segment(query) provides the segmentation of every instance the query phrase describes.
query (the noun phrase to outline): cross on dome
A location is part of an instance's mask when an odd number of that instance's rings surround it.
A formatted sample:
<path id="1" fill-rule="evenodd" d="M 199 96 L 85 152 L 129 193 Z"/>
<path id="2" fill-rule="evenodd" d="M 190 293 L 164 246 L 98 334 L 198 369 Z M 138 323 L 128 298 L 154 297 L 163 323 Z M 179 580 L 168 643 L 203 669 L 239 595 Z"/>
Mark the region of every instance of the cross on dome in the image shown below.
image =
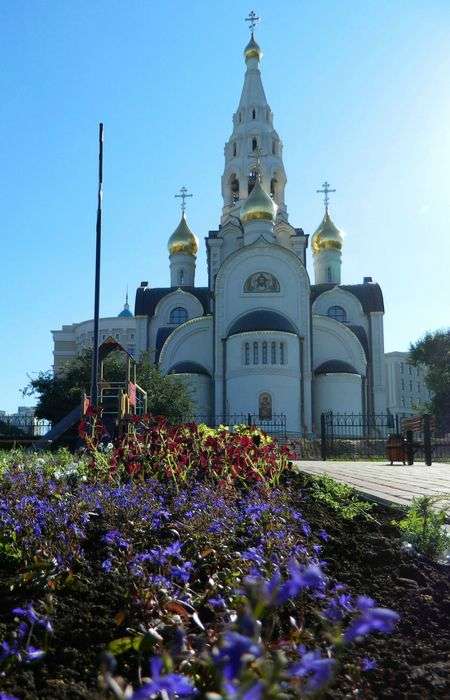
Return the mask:
<path id="1" fill-rule="evenodd" d="M 328 211 L 329 199 L 328 194 L 336 192 L 336 189 L 332 189 L 331 190 L 330 185 L 326 180 L 322 185 L 322 189 L 316 190 L 317 193 L 323 193 L 324 195 L 324 202 L 326 214 Z"/>
<path id="2" fill-rule="evenodd" d="M 182 215 L 184 215 L 186 207 L 186 201 L 185 203 L 186 198 L 193 197 L 193 193 L 188 193 L 188 189 L 184 186 L 180 188 L 180 194 L 175 194 L 174 197 L 177 198 L 181 198 L 182 202 L 181 203 L 181 207 Z"/>
<path id="3" fill-rule="evenodd" d="M 251 36 L 253 37 L 254 29 L 260 20 L 261 18 L 252 10 L 249 14 L 250 15 L 243 20 L 249 23 L 249 28 L 251 32 Z"/>

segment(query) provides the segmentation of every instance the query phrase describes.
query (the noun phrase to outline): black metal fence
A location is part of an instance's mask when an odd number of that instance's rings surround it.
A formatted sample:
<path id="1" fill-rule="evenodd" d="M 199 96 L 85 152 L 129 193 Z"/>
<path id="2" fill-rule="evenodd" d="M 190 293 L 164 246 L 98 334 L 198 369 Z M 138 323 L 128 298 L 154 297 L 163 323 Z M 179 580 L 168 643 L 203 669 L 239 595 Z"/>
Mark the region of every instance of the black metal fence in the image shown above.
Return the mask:
<path id="1" fill-rule="evenodd" d="M 402 419 L 407 416 L 387 413 L 377 414 L 338 413 L 330 411 L 322 414 L 321 419 L 321 459 L 347 459 L 351 460 L 386 459 L 386 445 L 389 435 L 402 433 Z M 450 461 L 450 436 L 439 436 L 432 432 L 431 441 L 431 453 L 433 461 Z M 416 432 L 414 436 L 414 461 L 424 461 L 424 434 Z"/>

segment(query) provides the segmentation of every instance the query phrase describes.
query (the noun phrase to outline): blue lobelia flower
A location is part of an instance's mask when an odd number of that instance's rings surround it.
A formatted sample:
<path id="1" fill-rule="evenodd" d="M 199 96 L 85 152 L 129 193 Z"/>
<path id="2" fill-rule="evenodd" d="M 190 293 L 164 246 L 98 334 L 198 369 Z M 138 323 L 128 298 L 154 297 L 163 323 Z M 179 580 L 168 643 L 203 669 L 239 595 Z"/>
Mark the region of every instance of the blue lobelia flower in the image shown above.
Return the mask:
<path id="1" fill-rule="evenodd" d="M 36 612 L 31 604 L 28 604 L 26 608 L 20 608 L 20 607 L 12 609 L 12 613 L 18 617 L 27 620 L 28 623 L 32 625 L 38 625 L 42 627 L 49 633 L 53 633 L 53 628 L 50 621 L 46 618 L 40 615 Z"/>
<path id="2" fill-rule="evenodd" d="M 290 577 L 281 587 L 278 593 L 277 599 L 277 603 L 281 604 L 285 602 L 289 599 L 295 598 L 299 593 L 305 589 L 310 589 L 316 591 L 321 591 L 325 586 L 326 578 L 319 566 L 315 564 L 311 564 L 305 567 L 301 567 L 296 560 L 291 560 L 288 565 Z"/>
<path id="3" fill-rule="evenodd" d="M 215 658 L 215 662 L 222 670 L 224 678 L 229 681 L 235 680 L 240 674 L 244 661 L 244 657 L 249 660 L 260 657 L 262 653 L 261 647 L 251 639 L 243 635 L 236 632 L 227 632 L 224 636 L 222 646 Z"/>
<path id="4" fill-rule="evenodd" d="M 319 650 L 307 651 L 304 646 L 300 646 L 299 651 L 301 656 L 300 661 L 294 664 L 288 670 L 289 676 L 306 678 L 306 683 L 305 688 L 306 692 L 316 692 L 322 688 L 331 681 L 334 672 L 335 660 L 327 657 L 323 657 Z"/>
<path id="5" fill-rule="evenodd" d="M 370 671 L 376 668 L 377 668 L 377 664 L 376 660 L 368 658 L 369 657 L 364 657 L 361 662 L 361 669 L 364 671 Z"/>
<path id="6" fill-rule="evenodd" d="M 189 581 L 193 567 L 192 563 L 188 561 L 180 565 L 175 565 L 171 567 L 171 575 L 175 578 L 180 580 L 184 583 L 187 583 Z"/>
<path id="7" fill-rule="evenodd" d="M 161 676 L 161 671 L 163 667 L 163 660 L 158 657 L 154 657 L 150 660 L 151 680 L 133 693 L 130 700 L 144 700 L 156 697 L 164 690 L 170 700 L 179 697 L 187 698 L 195 696 L 198 692 L 197 690 L 185 676 L 172 673 Z"/>
<path id="8" fill-rule="evenodd" d="M 0 700 L 18 700 L 18 698 L 9 694 L 0 692 Z"/>
<path id="9" fill-rule="evenodd" d="M 395 611 L 385 608 L 376 608 L 373 599 L 365 596 L 358 596 L 356 603 L 357 609 L 362 613 L 361 616 L 352 621 L 344 634 L 345 641 L 350 642 L 360 639 L 372 632 L 380 632 L 386 634 L 392 633 L 396 623 L 399 619 L 399 615 Z"/>

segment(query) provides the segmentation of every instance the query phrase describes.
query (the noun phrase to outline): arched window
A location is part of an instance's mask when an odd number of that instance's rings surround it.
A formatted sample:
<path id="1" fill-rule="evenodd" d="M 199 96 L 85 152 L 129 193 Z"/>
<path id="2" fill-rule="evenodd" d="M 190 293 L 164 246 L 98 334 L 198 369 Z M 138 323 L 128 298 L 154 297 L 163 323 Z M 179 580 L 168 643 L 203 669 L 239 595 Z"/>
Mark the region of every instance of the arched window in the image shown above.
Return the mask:
<path id="1" fill-rule="evenodd" d="M 254 342 L 253 345 L 253 364 L 259 364 L 259 349 L 258 342 Z"/>
<path id="2" fill-rule="evenodd" d="M 335 305 L 337 306 L 332 306 L 328 309 L 327 314 L 329 317 L 334 319 L 337 321 L 344 323 L 347 321 L 347 315 L 345 309 L 340 306 Z"/>
<path id="3" fill-rule="evenodd" d="M 252 139 L 252 151 L 255 152 L 257 150 L 258 146 L 257 140 L 254 136 Z"/>
<path id="4" fill-rule="evenodd" d="M 256 119 L 256 111 L 254 108 L 252 111 L 252 118 L 253 120 Z"/>
<path id="5" fill-rule="evenodd" d="M 247 342 L 244 347 L 244 359 L 245 365 L 249 365 L 250 363 L 250 344 Z"/>
<path id="6" fill-rule="evenodd" d="M 268 358 L 268 345 L 266 341 L 263 341 L 262 346 L 262 364 L 267 364 Z"/>
<path id="7" fill-rule="evenodd" d="M 169 323 L 172 324 L 179 325 L 185 322 L 188 318 L 188 314 L 186 309 L 182 307 L 176 307 L 170 311 Z"/>
<path id="8" fill-rule="evenodd" d="M 239 201 L 239 181 L 236 175 L 237 174 L 232 174 L 230 178 L 230 186 L 231 200 L 233 204 Z"/>
<path id="9" fill-rule="evenodd" d="M 270 394 L 266 393 L 261 393 L 259 396 L 259 420 L 272 420 L 272 398 Z"/>
<path id="10" fill-rule="evenodd" d="M 281 365 L 285 364 L 285 347 L 283 342 L 280 342 L 279 351 L 279 360 Z"/>
<path id="11" fill-rule="evenodd" d="M 242 115 L 240 111 L 239 113 L 239 123 L 243 122 L 242 121 Z"/>
<path id="12" fill-rule="evenodd" d="M 234 158 L 237 154 L 237 145 L 235 141 L 233 144 L 233 156 Z"/>
<path id="13" fill-rule="evenodd" d="M 272 341 L 271 346 L 271 364 L 275 364 L 277 363 L 277 359 L 276 342 L 274 341 Z"/>
<path id="14" fill-rule="evenodd" d="M 274 176 L 271 180 L 270 187 L 270 191 L 272 198 L 276 198 L 275 197 L 277 193 L 277 186 L 278 182 L 276 178 Z"/>
<path id="15" fill-rule="evenodd" d="M 182 269 L 180 269 L 178 273 L 178 282 L 180 286 L 182 286 L 184 281 L 184 270 Z"/>
<path id="16" fill-rule="evenodd" d="M 253 170 L 249 172 L 248 181 L 248 194 L 249 196 L 254 187 L 256 183 L 257 177 L 257 172 Z"/>
<path id="17" fill-rule="evenodd" d="M 331 283 L 332 281 L 332 276 L 331 267 L 328 267 L 327 270 L 327 279 L 328 283 Z"/>
<path id="18" fill-rule="evenodd" d="M 272 142 L 272 154 L 275 155 L 276 155 L 276 143 L 275 138 Z"/>

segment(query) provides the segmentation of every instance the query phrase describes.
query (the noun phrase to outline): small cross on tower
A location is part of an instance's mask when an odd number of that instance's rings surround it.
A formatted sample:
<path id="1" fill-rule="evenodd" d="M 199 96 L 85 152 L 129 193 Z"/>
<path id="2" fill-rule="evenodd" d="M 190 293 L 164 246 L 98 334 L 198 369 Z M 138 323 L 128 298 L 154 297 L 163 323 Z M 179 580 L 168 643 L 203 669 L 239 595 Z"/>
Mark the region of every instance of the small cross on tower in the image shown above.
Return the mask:
<path id="1" fill-rule="evenodd" d="M 254 152 L 250 156 L 251 159 L 255 159 L 255 163 L 253 167 L 253 170 L 257 175 L 259 179 L 261 175 L 261 158 L 267 155 L 268 154 L 263 153 L 261 148 L 257 147 Z"/>
<path id="2" fill-rule="evenodd" d="M 260 17 L 256 15 L 256 13 L 252 10 L 247 18 L 245 18 L 245 21 L 249 23 L 249 28 L 251 32 L 252 37 L 253 37 L 254 29 L 259 21 L 260 21 Z"/>
<path id="3" fill-rule="evenodd" d="M 180 188 L 180 194 L 176 194 L 174 198 L 181 198 L 182 202 L 181 203 L 181 210 L 183 215 L 184 215 L 186 207 L 186 201 L 185 203 L 186 198 L 193 197 L 193 194 L 188 193 L 188 189 L 184 186 Z"/>
<path id="4" fill-rule="evenodd" d="M 336 192 L 336 189 L 330 189 L 330 185 L 326 180 L 322 185 L 322 189 L 316 190 L 317 193 L 322 193 L 324 194 L 324 198 L 325 212 L 328 213 L 329 197 L 328 198 L 329 193 L 333 193 Z"/>

